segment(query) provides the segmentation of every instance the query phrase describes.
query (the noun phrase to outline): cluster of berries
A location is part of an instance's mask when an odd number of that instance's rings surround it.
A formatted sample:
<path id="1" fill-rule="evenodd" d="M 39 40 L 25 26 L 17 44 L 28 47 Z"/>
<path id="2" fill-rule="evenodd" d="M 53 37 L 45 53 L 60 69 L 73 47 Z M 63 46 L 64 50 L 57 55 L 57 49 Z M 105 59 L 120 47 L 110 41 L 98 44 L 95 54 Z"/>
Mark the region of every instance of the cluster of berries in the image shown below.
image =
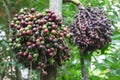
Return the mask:
<path id="1" fill-rule="evenodd" d="M 73 23 L 71 28 L 71 32 L 73 33 L 75 43 L 77 44 L 75 45 L 78 45 L 80 49 L 85 49 L 85 51 L 91 51 L 89 52 L 96 50 L 96 49 L 100 49 L 106 46 L 111 40 L 110 36 L 112 33 L 111 26 L 112 26 L 111 22 L 107 17 L 104 11 L 97 8 L 93 8 L 87 7 L 89 8 L 84 8 L 84 7 L 80 5 L 78 8 L 79 10 L 77 14 L 75 15 Z"/>
<path id="2" fill-rule="evenodd" d="M 11 48 L 16 52 L 16 54 L 18 61 L 19 62 L 23 64 L 27 67 L 29 68 L 32 63 L 32 68 L 35 69 L 42 70 L 43 72 L 43 74 L 47 74 L 44 69 L 48 66 L 52 65 L 56 63 L 59 65 L 61 65 L 62 61 L 66 60 L 70 57 L 69 50 L 69 49 L 66 43 L 67 39 L 71 37 L 70 30 L 67 26 L 63 25 L 62 24 L 62 20 L 52 11 L 47 11 L 43 14 L 40 13 L 33 8 L 32 8 L 29 10 L 27 8 L 21 9 L 19 14 L 16 14 L 12 21 L 11 20 L 10 27 L 11 31 L 11 35 L 10 40 L 9 38 Z"/>

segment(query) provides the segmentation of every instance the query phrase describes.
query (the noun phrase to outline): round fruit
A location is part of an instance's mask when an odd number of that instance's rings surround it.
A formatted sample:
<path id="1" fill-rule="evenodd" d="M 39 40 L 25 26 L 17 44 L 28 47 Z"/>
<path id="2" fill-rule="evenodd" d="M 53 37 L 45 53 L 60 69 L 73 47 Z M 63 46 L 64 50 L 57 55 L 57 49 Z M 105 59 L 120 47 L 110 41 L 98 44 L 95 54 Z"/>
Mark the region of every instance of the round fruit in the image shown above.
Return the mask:
<path id="1" fill-rule="evenodd" d="M 51 33 L 52 34 L 54 35 L 57 34 L 56 30 L 52 30 Z"/>

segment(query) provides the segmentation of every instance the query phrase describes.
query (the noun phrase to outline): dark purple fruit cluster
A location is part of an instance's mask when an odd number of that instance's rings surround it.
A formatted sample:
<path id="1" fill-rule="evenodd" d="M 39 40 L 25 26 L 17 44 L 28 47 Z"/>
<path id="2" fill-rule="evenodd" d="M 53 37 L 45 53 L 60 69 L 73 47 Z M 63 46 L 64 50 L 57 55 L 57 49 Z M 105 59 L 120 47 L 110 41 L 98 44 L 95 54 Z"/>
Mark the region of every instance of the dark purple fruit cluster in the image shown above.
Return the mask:
<path id="1" fill-rule="evenodd" d="M 12 49 L 16 52 L 18 61 L 21 63 L 23 63 L 26 67 L 30 67 L 30 64 L 32 64 L 32 68 L 35 69 L 43 70 L 43 73 L 48 73 L 44 72 L 44 68 L 48 66 L 52 65 L 56 63 L 59 65 L 61 65 L 61 63 L 63 60 L 67 60 L 70 57 L 68 45 L 67 47 L 66 43 L 66 39 L 69 38 L 70 38 L 70 31 L 67 26 L 63 25 L 62 24 L 62 20 L 52 11 L 47 11 L 44 14 L 40 13 L 33 8 L 32 8 L 29 10 L 27 8 L 21 9 L 19 14 L 18 15 L 17 13 L 13 19 L 10 24 L 11 32 L 12 36 L 10 38 L 10 44 Z"/>
<path id="2" fill-rule="evenodd" d="M 79 6 L 79 12 L 75 15 L 73 25 L 72 23 L 71 31 L 73 34 L 75 42 L 79 47 L 81 49 L 85 49 L 87 51 L 93 51 L 97 49 L 100 49 L 106 46 L 111 40 L 110 36 L 112 33 L 111 26 L 112 26 L 111 22 L 107 17 L 104 11 L 97 8 L 84 8 L 83 6 Z"/>

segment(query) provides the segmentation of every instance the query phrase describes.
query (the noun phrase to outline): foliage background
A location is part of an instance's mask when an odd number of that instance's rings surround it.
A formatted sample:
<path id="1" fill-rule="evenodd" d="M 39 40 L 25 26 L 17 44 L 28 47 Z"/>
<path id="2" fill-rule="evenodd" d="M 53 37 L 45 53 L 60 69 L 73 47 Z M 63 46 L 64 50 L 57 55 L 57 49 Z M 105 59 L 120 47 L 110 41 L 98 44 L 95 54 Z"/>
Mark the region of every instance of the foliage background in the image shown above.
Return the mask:
<path id="1" fill-rule="evenodd" d="M 92 62 L 90 67 L 89 68 L 90 79 L 93 80 L 119 80 L 120 78 L 120 0 L 80 0 L 83 5 L 86 6 L 97 7 L 101 8 L 105 10 L 108 16 L 113 22 L 113 32 L 112 41 L 108 46 L 101 50 L 99 50 L 93 53 L 92 58 Z M 49 0 L 0 0 L 0 77 L 1 79 L 6 76 L 9 78 L 13 78 L 10 80 L 17 80 L 14 78 L 14 74 L 10 73 L 16 71 L 12 69 L 12 71 L 10 68 L 14 67 L 18 64 L 17 63 L 15 60 L 11 60 L 11 56 L 12 58 L 14 57 L 13 52 L 9 50 L 9 46 L 7 40 L 9 36 L 8 21 L 8 16 L 6 13 L 5 5 L 4 5 L 3 1 L 7 1 L 10 12 L 11 13 L 10 16 L 13 17 L 15 13 L 16 13 L 22 8 L 26 7 L 30 8 L 33 7 L 37 9 L 37 10 L 41 12 L 44 10 L 49 8 Z M 71 49 L 71 59 L 65 63 L 64 64 L 63 66 L 59 68 L 58 80 L 80 80 L 81 76 L 80 69 L 80 59 L 79 52 L 76 46 L 74 45 L 69 45 Z M 63 23 L 70 26 L 73 20 L 74 15 L 77 10 L 77 6 L 71 3 L 64 3 L 62 12 L 63 14 Z M 33 77 L 34 75 L 34 80 L 38 80 L 34 71 L 32 73 Z M 21 65 L 17 65 L 20 66 L 21 68 Z M 10 76 L 13 75 L 12 77 Z"/>

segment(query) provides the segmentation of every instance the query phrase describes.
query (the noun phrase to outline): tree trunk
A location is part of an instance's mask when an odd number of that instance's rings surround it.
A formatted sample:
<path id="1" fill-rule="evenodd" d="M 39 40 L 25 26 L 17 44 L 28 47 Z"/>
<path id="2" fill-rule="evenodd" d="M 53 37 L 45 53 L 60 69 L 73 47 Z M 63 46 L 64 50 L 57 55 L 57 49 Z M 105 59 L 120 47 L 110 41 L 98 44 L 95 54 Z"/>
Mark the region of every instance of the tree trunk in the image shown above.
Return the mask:
<path id="1" fill-rule="evenodd" d="M 91 61 L 91 57 L 90 54 L 87 53 L 83 51 L 81 51 L 80 55 L 81 59 L 80 57 L 81 66 L 81 70 L 82 80 L 89 80 L 89 72 L 88 74 L 89 71 L 88 70 L 90 66 Z"/>
<path id="2" fill-rule="evenodd" d="M 41 75 L 41 79 L 39 80 L 56 80 L 57 76 L 57 64 L 53 64 L 55 65 L 49 66 L 47 67 L 46 70 L 48 73 L 46 76 Z M 50 0 L 50 2 L 49 6 L 50 10 L 54 11 L 58 16 L 62 18 L 62 0 Z"/>
<path id="3" fill-rule="evenodd" d="M 54 11 L 59 17 L 62 17 L 62 0 L 50 0 L 50 5 L 49 6 L 50 10 Z"/>

